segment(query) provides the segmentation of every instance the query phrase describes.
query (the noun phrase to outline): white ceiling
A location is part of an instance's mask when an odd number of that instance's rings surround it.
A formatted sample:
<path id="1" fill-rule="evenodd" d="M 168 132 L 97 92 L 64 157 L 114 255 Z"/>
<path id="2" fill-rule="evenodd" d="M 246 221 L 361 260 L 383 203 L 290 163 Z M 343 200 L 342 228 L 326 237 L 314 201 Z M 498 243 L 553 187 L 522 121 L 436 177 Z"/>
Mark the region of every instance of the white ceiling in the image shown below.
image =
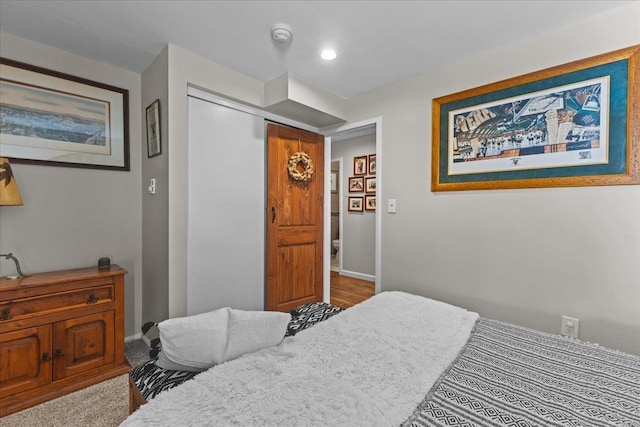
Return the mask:
<path id="1" fill-rule="evenodd" d="M 458 58 L 535 36 L 605 10 L 618 7 L 631 1 L 294 1 L 18 1 L 0 0 L 0 30 L 137 72 L 143 72 L 169 42 L 265 82 L 289 71 L 306 81 L 345 97 L 368 91 L 454 61 Z M 292 43 L 285 48 L 270 39 L 270 28 L 277 23 L 286 23 L 293 28 Z M 328 62 L 319 59 L 320 50 L 329 45 L 339 53 L 336 61 Z M 576 44 L 581 36 L 576 34 Z"/>

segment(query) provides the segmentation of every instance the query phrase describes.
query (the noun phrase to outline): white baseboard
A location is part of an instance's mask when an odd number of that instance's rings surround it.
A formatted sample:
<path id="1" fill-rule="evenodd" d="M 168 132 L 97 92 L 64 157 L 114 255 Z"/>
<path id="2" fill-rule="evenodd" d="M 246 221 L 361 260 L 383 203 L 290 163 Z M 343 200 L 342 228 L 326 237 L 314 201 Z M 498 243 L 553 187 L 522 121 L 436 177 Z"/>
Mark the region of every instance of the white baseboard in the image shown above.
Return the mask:
<path id="1" fill-rule="evenodd" d="M 373 275 L 366 274 L 345 270 L 340 270 L 340 275 L 368 281 L 375 282 L 375 276 Z"/>
<path id="2" fill-rule="evenodd" d="M 125 337 L 125 343 L 137 340 L 143 338 L 144 340 L 142 333 L 138 333 L 133 335 Z"/>

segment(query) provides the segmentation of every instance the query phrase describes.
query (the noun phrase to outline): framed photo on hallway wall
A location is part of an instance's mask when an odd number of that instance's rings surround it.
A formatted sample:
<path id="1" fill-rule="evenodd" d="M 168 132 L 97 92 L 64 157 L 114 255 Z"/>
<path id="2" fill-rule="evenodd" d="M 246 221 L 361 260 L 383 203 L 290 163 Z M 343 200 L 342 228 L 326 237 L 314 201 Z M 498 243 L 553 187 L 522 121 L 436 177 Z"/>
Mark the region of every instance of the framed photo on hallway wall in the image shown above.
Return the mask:
<path id="1" fill-rule="evenodd" d="M 364 177 L 350 177 L 348 181 L 349 185 L 349 192 L 363 192 L 364 190 Z"/>
<path id="2" fill-rule="evenodd" d="M 432 111 L 432 191 L 574 186 L 640 184 L 640 72 L 640 45 L 631 47 L 434 99 Z"/>
<path id="3" fill-rule="evenodd" d="M 376 177 L 366 177 L 365 180 L 365 192 L 368 193 L 375 193 L 376 191 Z"/>
<path id="4" fill-rule="evenodd" d="M 365 206 L 365 210 L 368 211 L 375 211 L 376 209 L 376 196 L 374 195 L 366 195 L 364 200 Z"/>
<path id="5" fill-rule="evenodd" d="M 376 159 L 376 154 L 370 154 L 368 157 L 368 174 L 371 175 L 375 175 L 376 173 L 376 168 L 377 164 Z"/>
<path id="6" fill-rule="evenodd" d="M 366 175 L 367 173 L 367 156 L 360 156 L 358 157 L 354 157 L 353 164 L 353 174 L 357 176 L 360 175 Z"/>
<path id="7" fill-rule="evenodd" d="M 128 90 L 115 87 L 110 85 L 0 57 L 0 89 L 2 93 L 0 100 L 0 156 L 11 158 L 11 162 L 96 169 L 108 169 L 129 171 L 129 137 Z"/>
<path id="8" fill-rule="evenodd" d="M 363 212 L 364 208 L 363 203 L 363 197 L 349 197 L 348 200 L 348 211 L 351 212 Z"/>
<path id="9" fill-rule="evenodd" d="M 331 171 L 330 179 L 331 193 L 337 193 L 337 186 L 338 176 L 337 178 L 338 172 L 336 171 Z"/>

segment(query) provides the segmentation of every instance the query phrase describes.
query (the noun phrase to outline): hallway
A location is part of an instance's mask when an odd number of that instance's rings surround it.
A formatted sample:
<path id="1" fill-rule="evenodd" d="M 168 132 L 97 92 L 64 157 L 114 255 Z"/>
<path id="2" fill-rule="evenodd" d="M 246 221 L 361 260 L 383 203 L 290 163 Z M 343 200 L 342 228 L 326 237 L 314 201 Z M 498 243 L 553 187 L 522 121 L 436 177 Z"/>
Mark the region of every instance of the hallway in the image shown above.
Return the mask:
<path id="1" fill-rule="evenodd" d="M 331 304 L 344 309 L 351 307 L 361 302 L 375 294 L 375 282 L 352 278 L 345 276 L 340 276 L 336 271 L 331 271 L 331 285 L 330 298 Z"/>

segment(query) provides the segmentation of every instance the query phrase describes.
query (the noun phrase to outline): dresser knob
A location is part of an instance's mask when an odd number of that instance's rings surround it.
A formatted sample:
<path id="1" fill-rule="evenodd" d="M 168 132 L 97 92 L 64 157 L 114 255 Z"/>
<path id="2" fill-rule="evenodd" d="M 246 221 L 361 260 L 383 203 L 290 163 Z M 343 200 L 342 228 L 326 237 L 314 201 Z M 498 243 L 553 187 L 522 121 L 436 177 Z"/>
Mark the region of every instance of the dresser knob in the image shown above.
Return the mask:
<path id="1" fill-rule="evenodd" d="M 94 293 L 90 293 L 88 297 L 87 304 L 93 304 L 98 302 L 98 298 L 96 297 Z"/>
<path id="2" fill-rule="evenodd" d="M 12 316 L 10 314 L 10 309 L 8 308 L 4 308 L 1 313 L 0 320 L 5 321 L 5 320 L 9 320 Z"/>
<path id="3" fill-rule="evenodd" d="M 48 352 L 44 352 L 42 356 L 42 362 L 46 362 L 49 361 L 50 356 Z"/>

